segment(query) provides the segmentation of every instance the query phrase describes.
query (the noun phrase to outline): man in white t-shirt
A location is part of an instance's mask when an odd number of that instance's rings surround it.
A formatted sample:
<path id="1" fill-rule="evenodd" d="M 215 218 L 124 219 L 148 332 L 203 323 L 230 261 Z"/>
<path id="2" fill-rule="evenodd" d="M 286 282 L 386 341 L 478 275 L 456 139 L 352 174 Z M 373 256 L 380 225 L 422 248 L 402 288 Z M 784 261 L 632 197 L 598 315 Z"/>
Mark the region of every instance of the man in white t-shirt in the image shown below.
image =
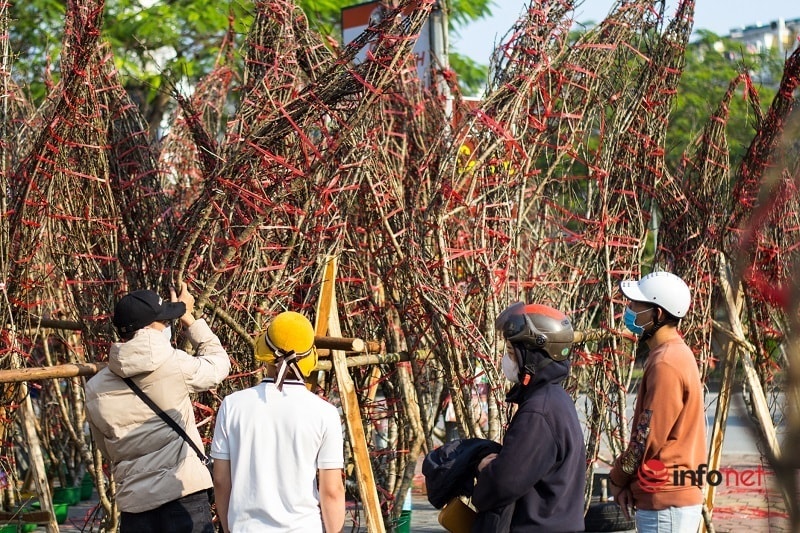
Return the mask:
<path id="1" fill-rule="evenodd" d="M 306 389 L 304 380 L 316 366 L 317 356 L 313 345 L 315 332 L 308 319 L 296 312 L 283 312 L 276 316 L 267 329 L 257 340 L 255 358 L 266 363 L 267 377 L 257 386 L 230 394 L 224 400 L 218 413 L 210 455 L 214 458 L 214 482 L 217 513 L 225 532 L 261 532 L 267 530 L 304 533 L 339 532 L 344 529 L 345 503 L 343 476 L 343 437 L 340 417 L 337 408 Z"/>

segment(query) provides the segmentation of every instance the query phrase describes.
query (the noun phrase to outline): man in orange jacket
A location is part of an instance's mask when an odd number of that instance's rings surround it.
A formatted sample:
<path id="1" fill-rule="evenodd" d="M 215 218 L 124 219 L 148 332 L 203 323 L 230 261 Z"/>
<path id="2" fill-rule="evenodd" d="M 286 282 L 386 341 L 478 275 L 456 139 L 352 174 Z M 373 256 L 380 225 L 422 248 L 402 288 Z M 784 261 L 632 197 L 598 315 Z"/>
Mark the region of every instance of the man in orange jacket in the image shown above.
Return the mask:
<path id="1" fill-rule="evenodd" d="M 631 439 L 627 448 L 616 461 L 610 474 L 612 495 L 627 517 L 631 508 L 635 509 L 637 532 L 696 533 L 702 516 L 702 468 L 705 462 L 706 435 L 702 385 L 695 357 L 679 333 L 677 326 L 688 310 L 691 298 L 688 286 L 676 275 L 666 272 L 654 272 L 636 281 L 623 281 L 619 287 L 629 301 L 623 316 L 626 327 L 639 337 L 639 348 L 649 350 L 635 406 Z M 676 471 L 680 473 L 691 472 L 692 476 L 674 475 Z"/>

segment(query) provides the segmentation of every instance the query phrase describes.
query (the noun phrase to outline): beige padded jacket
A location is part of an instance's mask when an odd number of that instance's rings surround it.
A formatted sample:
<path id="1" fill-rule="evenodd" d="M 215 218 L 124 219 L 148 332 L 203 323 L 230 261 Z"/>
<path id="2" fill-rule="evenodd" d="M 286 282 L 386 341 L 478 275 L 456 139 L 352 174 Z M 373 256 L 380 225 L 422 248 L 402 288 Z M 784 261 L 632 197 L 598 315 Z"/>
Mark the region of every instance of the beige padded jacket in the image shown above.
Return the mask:
<path id="1" fill-rule="evenodd" d="M 124 343 L 115 344 L 110 348 L 108 366 L 86 382 L 86 414 L 95 443 L 111 463 L 116 483 L 116 500 L 121 511 L 136 513 L 154 509 L 168 502 L 212 487 L 211 476 L 192 448 L 128 387 L 121 377 L 130 377 L 154 403 L 180 424 L 200 449 L 205 449 L 195 423 L 191 394 L 214 388 L 226 378 L 230 370 L 230 360 L 219 340 L 203 319 L 194 322 L 185 333 L 195 351 L 195 356 L 174 348 L 160 331 L 148 328 L 137 331 L 132 339 Z"/>

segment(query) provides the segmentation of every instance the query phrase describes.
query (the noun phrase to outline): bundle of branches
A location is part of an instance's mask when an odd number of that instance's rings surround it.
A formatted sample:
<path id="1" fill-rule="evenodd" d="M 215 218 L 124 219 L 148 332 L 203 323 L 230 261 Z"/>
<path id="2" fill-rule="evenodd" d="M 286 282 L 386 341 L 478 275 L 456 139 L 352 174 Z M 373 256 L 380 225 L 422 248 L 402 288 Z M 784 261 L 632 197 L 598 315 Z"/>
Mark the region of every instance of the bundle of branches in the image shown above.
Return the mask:
<path id="1" fill-rule="evenodd" d="M 759 128 L 738 171 L 732 196 L 727 231 L 719 247 L 731 266 L 727 273 L 732 299 L 744 303 L 742 309 L 728 308 L 729 333 L 746 361 L 753 359 L 762 388 L 786 394 L 778 406 L 786 420 L 786 437 L 780 449 L 768 413 L 759 413 L 756 397 L 750 407 L 758 420 L 759 435 L 767 457 L 774 468 L 786 499 L 793 528 L 800 527 L 800 504 L 796 489 L 796 476 L 800 463 L 800 377 L 800 360 L 798 318 L 800 309 L 797 297 L 800 291 L 799 262 L 797 246 L 800 166 L 800 151 L 795 140 L 800 124 L 795 109 L 800 78 L 800 48 L 787 59 L 778 92 Z M 759 384 L 750 382 L 749 387 L 757 390 Z"/>
<path id="2" fill-rule="evenodd" d="M 477 198 L 480 209 L 492 209 L 491 229 L 481 234 L 504 237 L 503 245 L 486 247 L 500 257 L 485 258 L 484 265 L 503 265 L 489 272 L 488 282 L 475 284 L 493 288 L 491 296 L 483 294 L 474 316 L 491 319 L 508 297 L 546 303 L 567 311 L 581 329 L 605 327 L 616 333 L 617 302 L 616 286 L 620 279 L 639 276 L 648 235 L 647 221 L 654 206 L 654 192 L 669 178 L 663 167 L 663 147 L 668 111 L 683 63 L 682 54 L 690 33 L 693 2 L 683 3 L 668 27 L 662 31 L 663 10 L 653 10 L 650 2 L 626 2 L 618 4 L 606 20 L 573 43 L 569 42 L 571 4 L 564 2 L 532 2 L 527 16 L 513 28 L 510 40 L 498 50 L 495 85 L 469 123 L 475 146 L 469 155 L 474 166 L 469 174 L 482 175 L 481 188 L 469 187 L 458 190 L 470 200 Z M 633 357 L 613 338 L 584 349 L 575 367 L 573 387 L 586 394 L 590 429 L 589 456 L 596 460 L 602 434 L 608 432 L 610 450 L 615 453 L 625 441 L 624 413 Z M 486 338 L 493 338 L 493 332 L 486 328 Z"/>
<path id="3" fill-rule="evenodd" d="M 433 99 L 418 92 L 410 49 L 428 10 L 422 8 L 402 17 L 403 5 L 335 58 L 320 47 L 318 37 L 309 32 L 304 16 L 289 2 L 256 3 L 257 16 L 249 34 L 241 103 L 219 146 L 215 146 L 213 124 L 203 119 L 209 109 L 219 109 L 226 95 L 219 80 L 228 80 L 219 71 L 212 74 L 212 90 L 205 90 L 181 106 L 185 127 L 173 131 L 168 142 L 174 152 L 161 161 L 174 166 L 166 171 L 175 176 L 185 167 L 202 179 L 200 195 L 187 207 L 172 239 L 170 268 L 200 289 L 198 304 L 229 326 L 220 335 L 236 361 L 237 373 L 225 384 L 225 390 L 247 386 L 255 369 L 251 355 L 253 335 L 276 313 L 288 307 L 313 315 L 324 258 L 335 254 L 351 282 L 340 289 L 344 330 L 385 340 L 398 323 L 384 313 L 385 304 L 364 305 L 374 295 L 367 282 L 389 279 L 391 288 L 413 280 L 413 271 L 395 278 L 399 250 L 380 258 L 362 252 L 376 234 L 373 225 L 383 232 L 390 216 L 383 213 L 384 197 L 373 206 L 367 199 L 385 193 L 372 187 L 390 188 L 393 179 L 407 187 L 408 171 L 420 161 L 424 140 L 431 138 L 444 119 L 430 116 Z M 419 424 L 409 425 L 401 409 L 392 421 L 392 449 L 412 449 L 417 453 L 390 454 L 376 449 L 375 459 L 386 495 L 386 513 L 393 512 L 394 495 L 407 487 L 423 438 Z M 391 406 L 405 398 L 391 375 L 380 381 Z M 368 39 L 373 41 L 370 60 L 354 67 L 351 60 Z M 377 391 L 368 372 L 353 371 L 366 396 Z M 199 186 L 184 176 L 176 185 L 176 197 L 192 198 L 184 190 Z M 328 380 L 326 394 L 336 402 L 335 382 Z M 417 321 L 409 322 L 411 331 L 421 330 Z M 395 350 L 405 341 L 386 343 Z M 425 121 L 415 132 L 414 121 Z M 403 239 L 403 248 L 414 243 Z"/>
<path id="4" fill-rule="evenodd" d="M 3 219 L 7 224 L 3 249 L 4 319 L 3 353 L 8 367 L 92 361 L 102 358 L 111 334 L 108 321 L 109 309 L 127 282 L 137 286 L 152 285 L 159 277 L 159 253 L 165 246 L 162 229 L 169 226 L 160 197 L 154 154 L 146 144 L 146 129 L 109 64 L 111 59 L 98 42 L 103 2 L 76 2 L 69 5 L 62 62 L 62 78 L 45 105 L 29 118 L 20 140 L 29 139 L 14 146 L 18 153 L 4 159 L 14 164 L 3 174 L 3 190 L 8 192 Z M 76 481 L 85 466 L 93 463 L 84 426 L 81 381 L 76 379 L 64 383 L 44 382 L 38 392 L 46 408 L 39 413 L 49 469 L 65 484 Z M 81 324 L 82 335 L 40 332 L 39 320 L 54 318 Z M 7 130 L 19 125 L 16 112 L 8 106 L 2 122 Z M 7 475 L 13 482 L 19 472 L 11 469 Z M 7 452 L 12 461 L 16 452 L 12 448 Z"/>

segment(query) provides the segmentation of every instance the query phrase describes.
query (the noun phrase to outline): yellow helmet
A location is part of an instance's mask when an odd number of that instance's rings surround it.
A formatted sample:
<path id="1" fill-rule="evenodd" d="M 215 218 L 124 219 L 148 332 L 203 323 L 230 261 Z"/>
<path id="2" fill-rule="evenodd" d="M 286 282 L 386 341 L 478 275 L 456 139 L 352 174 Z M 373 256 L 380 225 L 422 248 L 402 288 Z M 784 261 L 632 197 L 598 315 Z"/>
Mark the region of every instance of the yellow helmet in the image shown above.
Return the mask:
<path id="1" fill-rule="evenodd" d="M 264 332 L 256 340 L 255 359 L 278 366 L 278 374 L 276 381 L 280 390 L 287 371 L 291 367 L 298 380 L 309 376 L 316 366 L 318 357 L 314 345 L 314 330 L 309 320 L 300 313 L 289 311 L 278 314 L 272 321 Z"/>

